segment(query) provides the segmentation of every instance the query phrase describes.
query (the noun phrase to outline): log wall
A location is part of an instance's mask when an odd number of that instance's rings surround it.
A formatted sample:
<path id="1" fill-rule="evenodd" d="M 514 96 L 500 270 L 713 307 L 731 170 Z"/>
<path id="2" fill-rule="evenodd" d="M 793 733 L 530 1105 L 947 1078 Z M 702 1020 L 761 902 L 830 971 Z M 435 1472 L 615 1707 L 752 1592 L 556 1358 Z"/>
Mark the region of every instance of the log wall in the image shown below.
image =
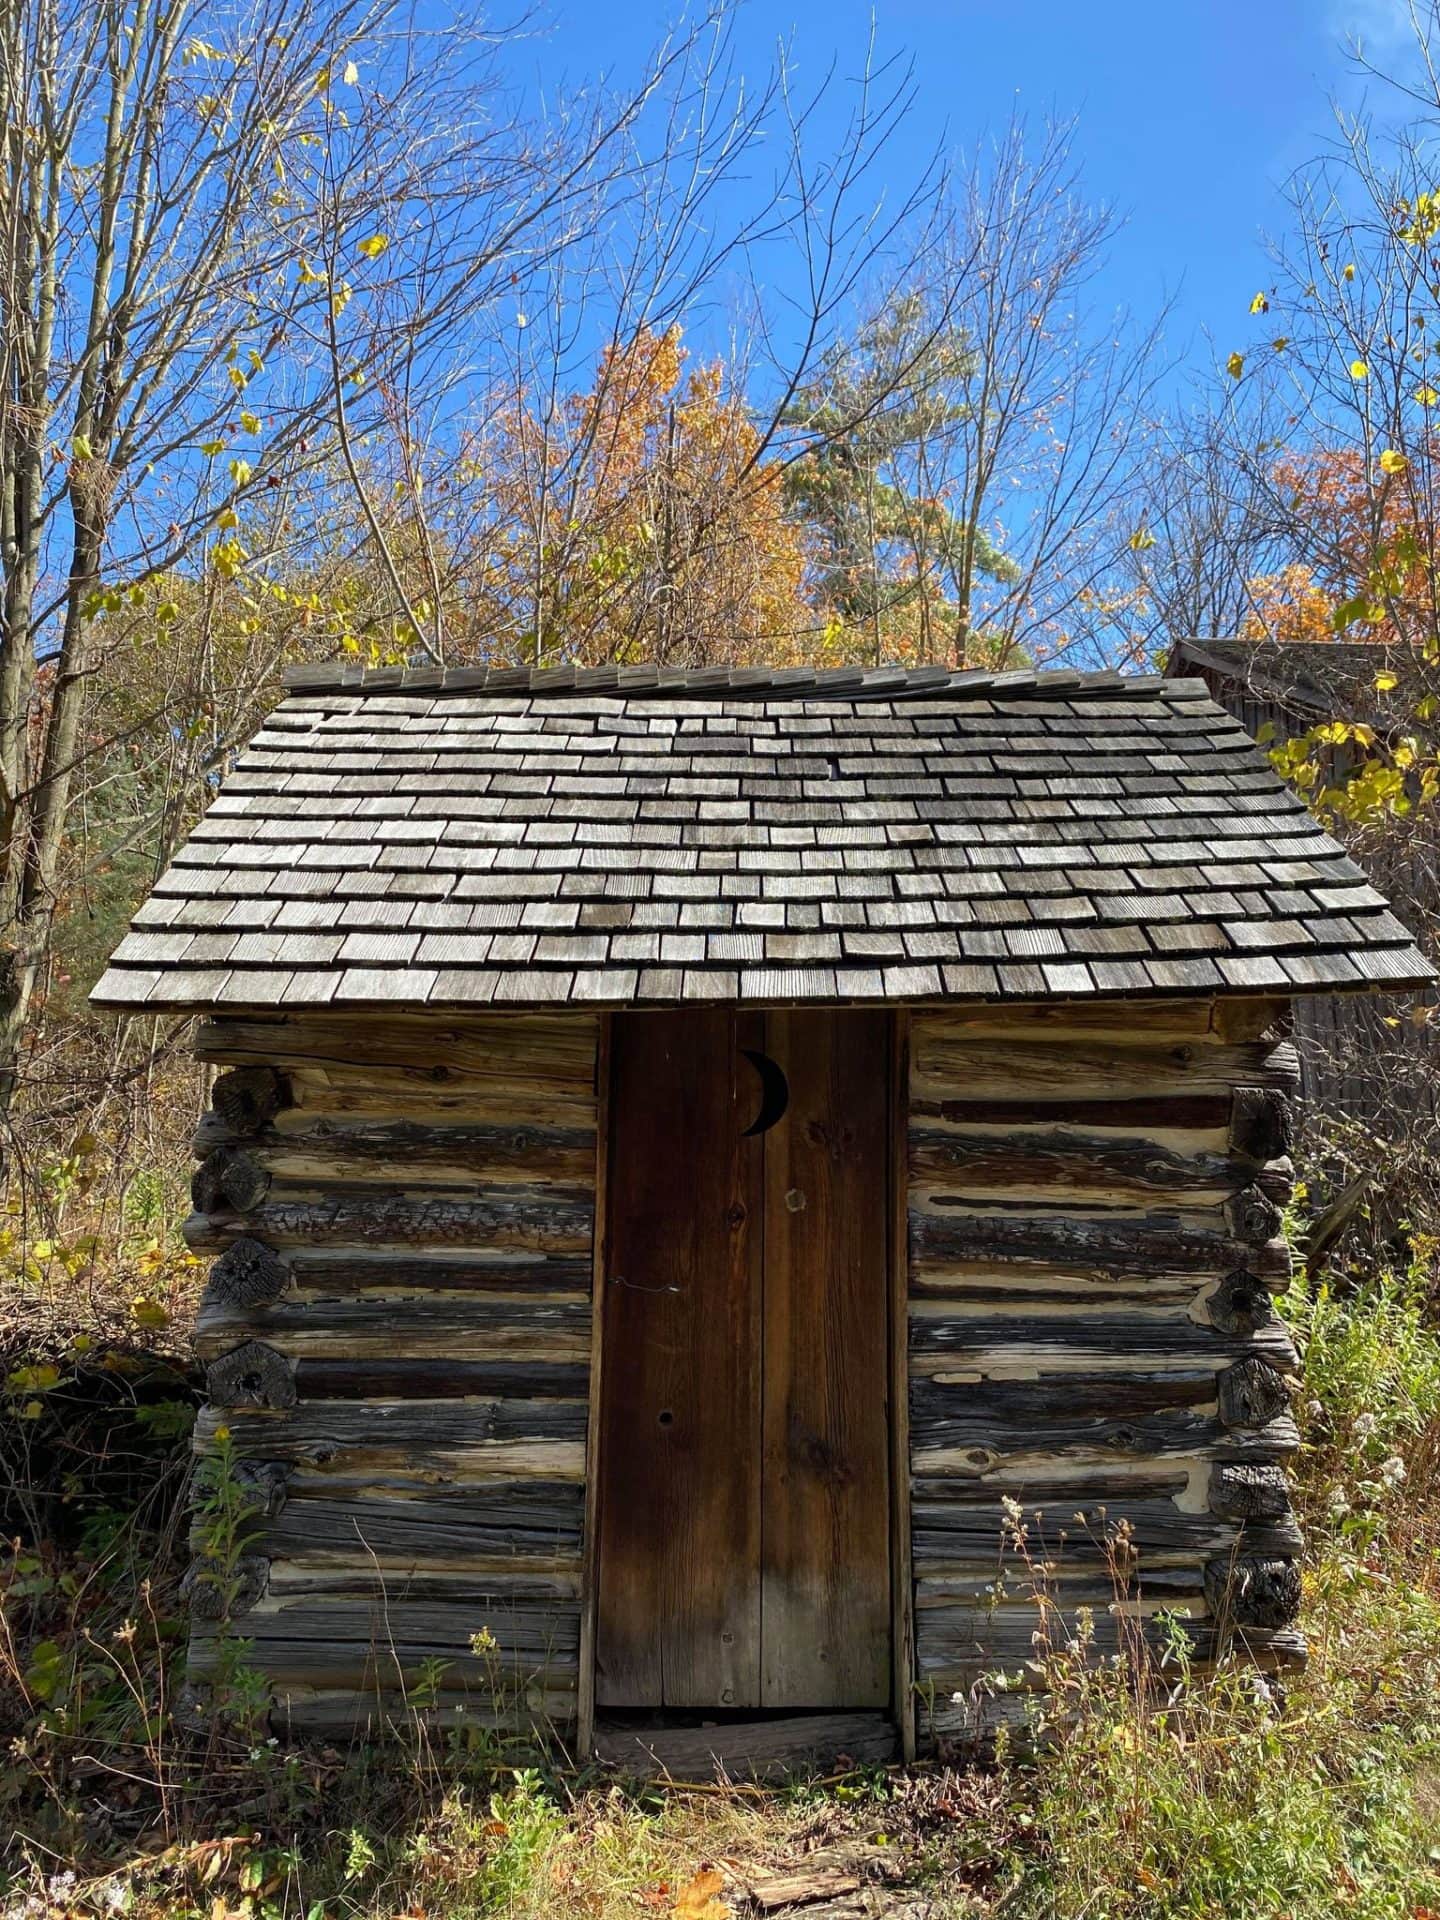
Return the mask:
<path id="1" fill-rule="evenodd" d="M 1163 1613 L 1182 1613 L 1196 1659 L 1205 1663 L 1237 1638 L 1262 1663 L 1297 1659 L 1298 1535 L 1280 1465 L 1298 1441 L 1288 1407 L 1297 1355 L 1272 1306 L 1291 1269 L 1279 1219 L 1292 1185 L 1289 1102 L 1297 1072 L 1293 1048 L 1279 1040 L 1284 1004 L 1145 1002 L 1086 1011 L 1060 1005 L 914 1012 L 911 1020 L 909 1151 L 909 1378 L 915 1628 L 922 1738 L 969 1741 L 1023 1710 L 1023 1692 L 997 1692 L 986 1677 L 1001 1672 L 1031 1686 L 1038 1635 L 1069 1635 L 1082 1608 L 1094 1608 L 1096 1645 L 1110 1651 L 1123 1633 L 1163 1639 Z M 1116 1588 L 1116 1554 L 1134 1573 Z"/>
<path id="2" fill-rule="evenodd" d="M 572 1733 L 576 1716 L 596 1151 L 596 1019 L 516 1013 L 451 1021 L 443 1017 L 218 1019 L 200 1027 L 199 1053 L 223 1068 L 198 1137 L 190 1243 L 216 1257 L 198 1321 L 211 1401 L 197 1428 L 202 1453 L 225 1428 L 257 1507 L 229 1626 L 215 1620 L 215 1583 L 195 1574 L 190 1678 L 202 1687 L 214 1674 L 222 1630 L 250 1642 L 249 1663 L 270 1681 L 281 1721 L 304 1731 L 366 1727 L 422 1709 L 427 1716 Z"/>

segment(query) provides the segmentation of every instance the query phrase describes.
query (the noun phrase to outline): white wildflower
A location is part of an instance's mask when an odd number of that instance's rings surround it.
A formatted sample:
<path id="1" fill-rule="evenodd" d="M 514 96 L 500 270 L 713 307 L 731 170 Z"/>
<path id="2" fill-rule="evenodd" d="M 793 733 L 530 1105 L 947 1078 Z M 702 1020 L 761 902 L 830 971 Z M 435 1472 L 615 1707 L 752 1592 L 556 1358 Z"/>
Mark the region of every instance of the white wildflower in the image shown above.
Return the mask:
<path id="1" fill-rule="evenodd" d="M 1379 1477 L 1389 1487 L 1396 1487 L 1406 1479 L 1406 1467 L 1404 1461 L 1398 1456 L 1392 1456 L 1383 1462 L 1379 1469 Z"/>
<path id="2" fill-rule="evenodd" d="M 1359 1415 L 1354 1422 L 1354 1431 L 1357 1437 L 1366 1438 L 1373 1434 L 1377 1429 L 1378 1421 L 1374 1414 L 1366 1412 Z"/>

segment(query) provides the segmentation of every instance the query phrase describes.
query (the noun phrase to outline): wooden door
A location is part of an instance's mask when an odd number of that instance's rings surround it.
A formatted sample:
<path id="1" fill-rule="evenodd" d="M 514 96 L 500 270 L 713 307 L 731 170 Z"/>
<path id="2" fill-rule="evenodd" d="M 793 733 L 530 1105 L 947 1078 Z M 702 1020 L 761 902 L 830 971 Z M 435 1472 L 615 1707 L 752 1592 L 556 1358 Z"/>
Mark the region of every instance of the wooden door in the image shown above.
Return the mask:
<path id="1" fill-rule="evenodd" d="M 772 1708 L 884 1707 L 890 1696 L 888 1381 L 888 1015 L 845 1010 L 745 1014 L 726 1009 L 622 1016 L 613 1022 L 599 1478 L 596 1700 L 609 1707 Z M 773 1113 L 778 1089 L 789 1103 L 762 1133 L 749 1130 Z"/>

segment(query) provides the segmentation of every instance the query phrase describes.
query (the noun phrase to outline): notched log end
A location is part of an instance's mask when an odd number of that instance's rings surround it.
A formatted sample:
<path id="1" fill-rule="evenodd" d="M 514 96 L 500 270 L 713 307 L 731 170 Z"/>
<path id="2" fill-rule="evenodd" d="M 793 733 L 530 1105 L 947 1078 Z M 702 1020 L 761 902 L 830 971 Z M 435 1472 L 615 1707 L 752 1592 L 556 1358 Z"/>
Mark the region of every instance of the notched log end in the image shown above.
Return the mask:
<path id="1" fill-rule="evenodd" d="M 193 1562 L 181 1581 L 181 1594 L 188 1604 L 192 1617 L 205 1621 L 223 1622 L 248 1612 L 264 1595 L 269 1580 L 270 1560 L 262 1555 L 241 1555 L 228 1565 L 204 1555 Z"/>
<path id="2" fill-rule="evenodd" d="M 1254 1355 L 1232 1364 L 1219 1375 L 1217 1385 L 1219 1417 L 1226 1427 L 1234 1429 L 1262 1429 L 1288 1410 L 1292 1388 L 1287 1378 L 1268 1362 Z"/>
<path id="3" fill-rule="evenodd" d="M 275 1349 L 259 1341 L 249 1341 L 218 1357 L 206 1370 L 207 1393 L 213 1406 L 232 1409 L 249 1408 L 283 1410 L 294 1406 L 297 1398 L 293 1369 L 289 1360 Z"/>
<path id="4" fill-rule="evenodd" d="M 251 1155 L 241 1148 L 222 1146 L 208 1153 L 192 1177 L 192 1203 L 197 1212 L 206 1214 L 227 1211 L 246 1212 L 258 1205 L 270 1187 L 271 1176 Z"/>
<path id="5" fill-rule="evenodd" d="M 1293 1104 L 1285 1093 L 1274 1087 L 1238 1087 L 1233 1092 L 1229 1142 L 1231 1153 L 1258 1164 L 1288 1156 L 1292 1151 L 1294 1136 Z"/>
<path id="6" fill-rule="evenodd" d="M 1280 1628 L 1290 1625 L 1299 1614 L 1301 1595 L 1301 1576 L 1298 1564 L 1291 1559 L 1243 1556 L 1217 1557 L 1208 1562 L 1204 1570 L 1205 1598 L 1219 1629 Z"/>
<path id="7" fill-rule="evenodd" d="M 233 1133 L 244 1136 L 257 1135 L 281 1109 L 293 1103 L 288 1082 L 277 1069 L 266 1066 L 239 1068 L 221 1075 L 215 1080 L 211 1097 L 213 1110 Z"/>
<path id="8" fill-rule="evenodd" d="M 226 1308 L 244 1310 L 270 1304 L 282 1297 L 290 1282 L 290 1270 L 280 1256 L 262 1242 L 252 1237 L 242 1236 L 233 1243 L 213 1266 L 207 1283 L 206 1301 Z"/>
<path id="9" fill-rule="evenodd" d="M 1258 1276 L 1239 1268 L 1226 1276 L 1206 1303 L 1210 1320 L 1217 1330 L 1232 1337 L 1245 1337 L 1278 1323 L 1270 1290 Z"/>
<path id="10" fill-rule="evenodd" d="M 1211 1475 L 1209 1504 L 1211 1512 L 1217 1516 L 1241 1522 L 1285 1518 L 1291 1511 L 1290 1489 L 1285 1473 L 1278 1464 L 1244 1463 L 1218 1463 Z"/>

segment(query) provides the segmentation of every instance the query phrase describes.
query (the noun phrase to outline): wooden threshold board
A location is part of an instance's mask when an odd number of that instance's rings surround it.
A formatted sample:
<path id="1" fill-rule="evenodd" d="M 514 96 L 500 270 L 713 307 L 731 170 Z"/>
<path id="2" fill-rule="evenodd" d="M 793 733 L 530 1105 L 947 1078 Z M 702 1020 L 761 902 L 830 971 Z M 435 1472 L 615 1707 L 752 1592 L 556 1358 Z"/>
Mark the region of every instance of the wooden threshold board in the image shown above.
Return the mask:
<path id="1" fill-rule="evenodd" d="M 639 1726 L 601 1717 L 596 1722 L 594 1748 L 597 1758 L 632 1777 L 698 1780 L 723 1775 L 736 1779 L 770 1779 L 790 1773 L 835 1771 L 837 1767 L 885 1765 L 900 1759 L 898 1730 L 888 1715 L 880 1712 L 806 1714 L 672 1726 Z"/>

